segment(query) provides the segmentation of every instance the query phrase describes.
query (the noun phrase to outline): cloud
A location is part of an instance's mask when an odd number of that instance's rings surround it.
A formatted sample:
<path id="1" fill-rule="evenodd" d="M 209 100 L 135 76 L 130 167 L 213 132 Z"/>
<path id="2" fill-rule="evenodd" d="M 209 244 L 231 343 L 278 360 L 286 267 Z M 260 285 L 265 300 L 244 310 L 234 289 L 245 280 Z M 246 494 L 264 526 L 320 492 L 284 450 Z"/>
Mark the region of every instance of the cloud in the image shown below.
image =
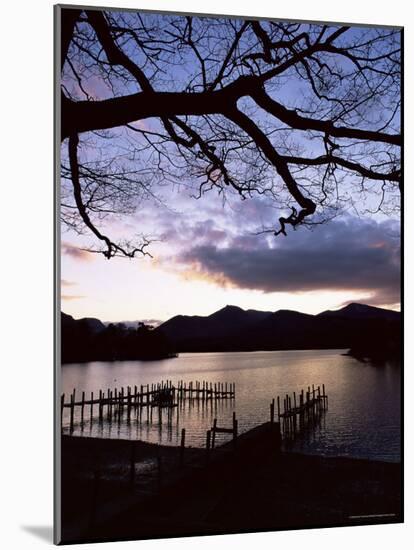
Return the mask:
<path id="1" fill-rule="evenodd" d="M 69 287 L 77 285 L 78 283 L 64 279 L 61 279 L 61 287 Z"/>
<path id="2" fill-rule="evenodd" d="M 187 219 L 169 221 L 171 222 L 168 225 L 164 222 L 163 232 L 159 238 L 164 241 L 174 243 L 175 246 L 187 247 L 190 241 L 193 245 L 199 243 L 213 243 L 218 244 L 223 242 L 228 238 L 228 233 L 217 226 L 215 221 L 211 219 L 206 219 L 202 221 L 191 221 Z"/>
<path id="3" fill-rule="evenodd" d="M 267 292 L 289 292 L 294 293 L 327 290 L 365 291 L 371 298 L 370 303 L 383 304 L 399 303 L 400 288 L 399 233 L 397 224 L 389 220 L 379 223 L 372 220 L 348 217 L 341 220 L 334 220 L 311 231 L 301 228 L 285 237 L 253 236 L 234 235 L 224 247 L 213 240 L 198 241 L 175 257 L 176 266 L 186 277 L 207 278 L 242 289 L 252 289 Z"/>
<path id="4" fill-rule="evenodd" d="M 81 295 L 70 295 L 62 294 L 61 296 L 61 300 L 69 301 L 74 300 L 82 299 L 86 297 L 87 296 Z"/>
<path id="5" fill-rule="evenodd" d="M 91 261 L 94 255 L 86 250 L 78 248 L 70 243 L 66 242 L 61 242 L 61 248 L 62 254 L 70 257 L 76 260 L 83 261 Z"/>
<path id="6" fill-rule="evenodd" d="M 147 325 L 151 325 L 155 327 L 158 326 L 163 323 L 163 321 L 158 319 L 143 319 L 141 322 Z"/>

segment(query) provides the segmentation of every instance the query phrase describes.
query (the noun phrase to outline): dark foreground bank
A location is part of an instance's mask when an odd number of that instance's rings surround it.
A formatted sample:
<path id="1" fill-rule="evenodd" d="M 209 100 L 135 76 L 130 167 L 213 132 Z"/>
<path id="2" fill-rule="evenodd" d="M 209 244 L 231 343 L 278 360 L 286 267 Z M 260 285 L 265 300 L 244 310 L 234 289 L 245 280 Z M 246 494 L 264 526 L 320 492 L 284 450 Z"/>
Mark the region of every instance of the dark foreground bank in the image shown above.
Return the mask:
<path id="1" fill-rule="evenodd" d="M 222 446 L 209 455 L 202 449 L 185 449 L 184 457 L 178 448 L 128 441 L 62 437 L 62 542 L 69 543 L 88 541 L 153 538 L 312 527 L 367 524 L 402 521 L 400 464 L 343 458 L 326 458 L 279 451 L 276 425 L 268 423 L 240 436 L 235 450 L 232 443 Z"/>

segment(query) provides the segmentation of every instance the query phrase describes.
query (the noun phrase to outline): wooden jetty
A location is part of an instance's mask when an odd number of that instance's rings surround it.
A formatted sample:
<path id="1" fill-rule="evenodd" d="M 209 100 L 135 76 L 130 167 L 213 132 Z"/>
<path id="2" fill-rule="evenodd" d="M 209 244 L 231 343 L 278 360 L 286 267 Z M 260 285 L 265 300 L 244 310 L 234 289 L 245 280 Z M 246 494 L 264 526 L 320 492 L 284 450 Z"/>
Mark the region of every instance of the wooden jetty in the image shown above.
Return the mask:
<path id="1" fill-rule="evenodd" d="M 106 421 L 110 423 L 116 419 L 118 423 L 126 417 L 127 422 L 131 422 L 131 416 L 134 412 L 134 421 L 139 422 L 145 420 L 144 415 L 146 410 L 146 420 L 152 422 L 152 409 L 158 409 L 157 419 L 160 426 L 164 423 L 162 410 L 166 409 L 168 427 L 172 425 L 173 412 L 176 407 L 176 417 L 178 427 L 181 407 L 186 401 L 191 406 L 195 402 L 206 406 L 220 400 L 235 399 L 236 392 L 234 383 L 198 381 L 185 382 L 181 380 L 174 384 L 171 380 L 133 387 L 129 386 L 90 393 L 89 399 L 83 391 L 78 398 L 75 388 L 69 397 L 69 401 L 65 403 L 65 393 L 61 397 L 61 414 L 63 426 L 63 413 L 66 408 L 70 412 L 65 418 L 65 424 L 71 435 L 74 431 L 75 423 L 83 429 L 85 418 L 89 419 L 91 424 L 97 417 L 100 422 Z M 279 396 L 270 403 L 270 424 L 277 423 L 283 439 L 293 439 L 307 428 L 315 427 L 321 419 L 328 406 L 328 397 L 323 383 L 322 387 L 313 385 L 292 395 Z M 232 426 L 225 427 L 218 425 L 218 419 L 214 418 L 213 425 L 206 433 L 206 445 L 207 455 L 217 447 L 217 434 L 229 434 L 232 438 L 234 447 L 236 447 L 238 434 L 238 421 L 234 411 Z M 181 440 L 180 462 L 183 462 L 185 443 L 185 429 L 182 427 Z"/>
<path id="2" fill-rule="evenodd" d="M 292 396 L 286 394 L 282 401 L 278 395 L 277 399 L 277 417 L 281 427 L 282 434 L 284 438 L 293 438 L 306 427 L 317 424 L 328 407 L 328 397 L 325 390 L 325 386 L 323 383 L 322 387 L 313 385 L 311 389 L 309 385 L 306 392 L 302 389 L 297 395 L 295 391 Z M 270 412 L 271 422 L 274 422 L 275 414 L 275 398 L 270 405 Z"/>
<path id="3" fill-rule="evenodd" d="M 106 413 L 107 420 L 111 421 L 115 418 L 119 420 L 125 411 L 129 421 L 132 411 L 137 411 L 141 413 L 143 409 L 148 410 L 155 407 L 159 409 L 166 408 L 170 410 L 183 402 L 206 402 L 227 399 L 235 399 L 236 392 L 234 383 L 223 382 L 193 381 L 185 382 L 181 380 L 175 385 L 170 380 L 157 383 L 131 387 L 132 386 L 104 390 L 100 389 L 99 392 L 91 392 L 89 400 L 83 391 L 81 397 L 77 399 L 75 388 L 69 397 L 69 402 L 65 401 L 65 394 L 61 394 L 61 420 L 63 424 L 63 414 L 65 408 L 69 409 L 69 422 L 70 432 L 74 430 L 75 418 L 75 411 L 80 411 L 80 421 L 83 426 L 85 415 L 85 408 L 89 407 L 89 417 L 92 422 L 94 418 L 94 410 L 98 416 L 100 422 L 102 422 Z"/>

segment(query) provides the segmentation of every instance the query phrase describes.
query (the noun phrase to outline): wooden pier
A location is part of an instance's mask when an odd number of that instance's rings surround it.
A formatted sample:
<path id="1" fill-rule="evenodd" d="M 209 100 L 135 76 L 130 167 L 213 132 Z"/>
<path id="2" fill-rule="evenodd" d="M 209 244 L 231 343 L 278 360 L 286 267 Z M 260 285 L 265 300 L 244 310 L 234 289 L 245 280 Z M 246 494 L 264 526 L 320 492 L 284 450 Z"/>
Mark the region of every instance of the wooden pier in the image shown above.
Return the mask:
<path id="1" fill-rule="evenodd" d="M 286 439 L 293 438 L 307 427 L 313 426 L 317 424 L 328 407 L 328 397 L 325 390 L 325 386 L 323 383 L 322 387 L 313 385 L 308 387 L 306 392 L 302 389 L 300 393 L 293 392 L 293 396 L 286 394 L 282 401 L 278 395 L 277 399 L 277 417 L 281 427 L 282 436 Z M 270 412 L 271 422 L 274 422 L 275 414 L 275 398 L 270 405 Z"/>
<path id="2" fill-rule="evenodd" d="M 63 426 L 64 409 L 69 410 L 69 414 L 65 416 L 65 425 L 71 435 L 74 431 L 76 423 L 83 430 L 85 419 L 89 420 L 91 427 L 94 420 L 111 424 L 115 420 L 119 423 L 125 420 L 129 423 L 133 417 L 134 422 L 153 422 L 153 409 L 157 411 L 154 421 L 161 427 L 163 423 L 163 409 L 170 430 L 175 417 L 178 426 L 182 408 L 186 402 L 191 408 L 194 403 L 209 406 L 220 400 L 234 400 L 236 395 L 235 383 L 197 381 L 184 382 L 182 380 L 175 384 L 170 380 L 157 383 L 131 387 L 129 386 L 90 393 L 89 399 L 83 391 L 78 398 L 75 388 L 69 397 L 69 401 L 65 401 L 65 393 L 61 397 L 61 418 Z M 328 407 L 328 399 L 324 384 L 320 386 L 311 385 L 305 390 L 282 397 L 278 396 L 270 404 L 270 424 L 276 424 L 283 440 L 292 440 L 307 429 L 312 429 L 318 425 Z M 228 427 L 218 425 L 218 418 L 214 418 L 212 427 L 206 433 L 205 446 L 208 461 L 209 454 L 217 447 L 217 434 L 229 434 L 236 448 L 238 433 L 238 421 L 234 410 L 232 425 Z M 180 462 L 183 463 L 185 450 L 185 428 L 181 429 Z"/>
<path id="3" fill-rule="evenodd" d="M 90 393 L 90 399 L 86 398 L 85 392 L 81 393 L 80 400 L 76 395 L 76 389 L 70 394 L 68 403 L 65 399 L 65 394 L 61 394 L 61 420 L 63 424 L 63 415 L 65 407 L 69 409 L 69 424 L 70 432 L 73 433 L 75 422 L 75 410 L 80 411 L 80 422 L 82 426 L 85 419 L 85 408 L 89 408 L 87 416 L 93 421 L 95 410 L 101 423 L 105 416 L 108 422 L 116 418 L 120 420 L 125 412 L 129 421 L 132 411 L 137 411 L 141 415 L 145 409 L 149 418 L 149 410 L 155 407 L 159 409 L 161 419 L 161 409 L 166 408 L 170 416 L 171 410 L 184 402 L 208 402 L 226 399 L 235 399 L 236 392 L 235 383 L 221 382 L 194 381 L 186 382 L 180 381 L 175 385 L 169 380 L 156 383 L 132 387 L 130 386 L 99 391 Z"/>

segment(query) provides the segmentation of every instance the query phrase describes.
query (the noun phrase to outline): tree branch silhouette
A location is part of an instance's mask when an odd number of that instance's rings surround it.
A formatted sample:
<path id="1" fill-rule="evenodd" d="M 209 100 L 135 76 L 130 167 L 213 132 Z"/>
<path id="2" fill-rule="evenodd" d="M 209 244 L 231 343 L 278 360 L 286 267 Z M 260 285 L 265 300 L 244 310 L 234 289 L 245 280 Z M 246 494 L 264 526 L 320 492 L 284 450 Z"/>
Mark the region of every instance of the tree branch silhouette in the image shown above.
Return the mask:
<path id="1" fill-rule="evenodd" d="M 148 242 L 136 247 L 118 245 L 98 230 L 96 221 L 88 214 L 119 213 L 132 207 L 134 196 L 153 193 L 155 182 L 170 182 L 190 178 L 198 182 L 200 194 L 213 187 L 220 191 L 233 190 L 245 199 L 256 193 L 267 195 L 290 214 L 281 216 L 274 234 L 287 234 L 286 227 L 306 224 L 318 210 L 322 215 L 340 203 L 340 184 L 367 192 L 366 181 L 382 183 L 370 190 L 380 198 L 380 210 L 386 209 L 388 195 L 392 204 L 401 183 L 400 152 L 400 50 L 398 30 L 376 29 L 363 33 L 346 26 L 336 26 L 178 16 L 156 16 L 69 8 L 62 10 L 62 143 L 67 143 L 70 170 L 63 169 L 62 175 L 73 184 L 74 205 L 64 202 L 69 225 L 77 226 L 76 211 L 84 225 L 105 245 L 105 256 L 123 255 L 131 257 L 144 252 Z M 129 149 L 128 162 L 119 155 L 105 163 L 79 160 L 79 135 L 98 148 L 122 130 L 122 148 Z M 293 101 L 287 101 L 283 88 L 294 86 Z M 90 88 L 97 80 L 105 91 L 92 93 Z M 155 121 L 153 129 L 146 126 L 147 120 Z"/>

